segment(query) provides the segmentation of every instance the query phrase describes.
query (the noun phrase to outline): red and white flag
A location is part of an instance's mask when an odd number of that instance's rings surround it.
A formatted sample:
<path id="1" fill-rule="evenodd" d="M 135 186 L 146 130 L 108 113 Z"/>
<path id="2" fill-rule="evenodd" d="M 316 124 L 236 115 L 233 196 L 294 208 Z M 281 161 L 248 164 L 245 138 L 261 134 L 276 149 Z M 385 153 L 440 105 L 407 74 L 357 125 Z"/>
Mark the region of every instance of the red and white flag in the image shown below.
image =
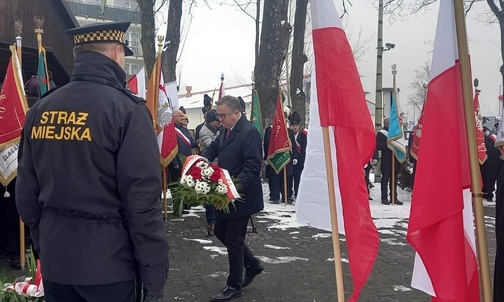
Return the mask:
<path id="1" fill-rule="evenodd" d="M 131 91 L 140 97 L 141 97 L 146 100 L 146 86 L 145 77 L 146 77 L 144 68 L 142 68 L 139 72 L 132 77 L 128 82 L 128 85 Z"/>
<path id="2" fill-rule="evenodd" d="M 177 95 L 169 97 L 167 88 L 164 82 L 163 75 L 161 71 L 160 76 L 158 100 L 158 111 L 157 124 L 161 130 L 158 134 L 157 138 L 161 157 L 161 163 L 163 167 L 167 167 L 172 160 L 174 159 L 178 152 L 178 146 L 174 122 L 171 118 L 172 112 L 172 103 L 171 101 L 173 97 L 177 97 Z"/>
<path id="3" fill-rule="evenodd" d="M 329 127 L 330 143 L 334 175 L 334 185 L 336 196 L 336 204 L 340 232 L 346 235 L 350 270 L 353 282 L 353 293 L 348 301 L 356 301 L 371 271 L 377 255 L 379 242 L 377 230 L 371 217 L 367 190 L 363 174 L 363 167 L 371 158 L 375 148 L 375 132 L 352 51 L 333 1 L 323 0 L 311 0 L 313 27 L 313 42 L 315 61 L 311 84 L 310 121 L 305 167 L 303 171 L 298 195 L 296 199 L 296 211 L 298 221 L 325 230 L 331 230 L 328 190 L 326 185 L 320 185 L 327 183 L 324 156 L 324 147 L 321 127 Z"/>
<path id="4" fill-rule="evenodd" d="M 471 182 L 470 177 L 459 58 L 457 45 L 453 0 L 441 0 L 433 58 L 423 118 L 422 136 L 418 156 L 412 202 L 408 227 L 407 240 L 417 252 L 411 286 L 432 295 L 432 301 L 447 301 L 468 302 L 480 301 L 478 274 L 470 186 Z M 441 135 L 440 129 L 451 135 Z"/>
<path id="5" fill-rule="evenodd" d="M 8 64 L 2 88 L 0 92 L 0 184 L 6 187 L 17 174 L 18 160 L 18 154 L 20 138 L 24 126 L 27 109 L 21 69 L 15 46 L 10 46 L 11 56 L 10 60 Z"/>

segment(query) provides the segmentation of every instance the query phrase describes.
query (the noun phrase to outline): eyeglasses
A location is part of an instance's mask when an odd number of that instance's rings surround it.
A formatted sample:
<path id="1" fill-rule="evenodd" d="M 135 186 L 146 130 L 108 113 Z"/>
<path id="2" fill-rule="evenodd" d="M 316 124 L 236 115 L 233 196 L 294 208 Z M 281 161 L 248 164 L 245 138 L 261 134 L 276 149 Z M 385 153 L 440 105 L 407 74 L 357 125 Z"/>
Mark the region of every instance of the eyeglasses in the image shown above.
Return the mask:
<path id="1" fill-rule="evenodd" d="M 230 113 L 222 114 L 218 114 L 218 117 L 224 119 L 226 119 L 227 116 L 233 114 L 233 112 L 228 112 Z"/>

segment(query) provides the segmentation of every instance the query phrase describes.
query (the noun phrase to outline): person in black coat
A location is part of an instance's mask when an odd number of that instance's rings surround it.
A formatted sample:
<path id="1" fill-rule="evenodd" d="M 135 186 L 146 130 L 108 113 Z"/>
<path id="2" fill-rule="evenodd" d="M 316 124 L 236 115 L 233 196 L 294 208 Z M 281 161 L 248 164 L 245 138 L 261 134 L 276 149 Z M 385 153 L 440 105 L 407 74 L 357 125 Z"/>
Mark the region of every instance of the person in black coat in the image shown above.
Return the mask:
<path id="1" fill-rule="evenodd" d="M 179 180 L 181 176 L 181 170 L 186 158 L 192 154 L 192 148 L 197 148 L 198 144 L 191 135 L 188 129 L 183 126 L 183 121 L 185 114 L 180 110 L 173 110 L 172 117 L 174 122 L 177 139 L 178 153 L 176 157 L 171 162 L 168 167 L 170 182 L 174 182 Z"/>
<path id="2" fill-rule="evenodd" d="M 304 129 L 300 131 L 299 125 L 301 121 L 301 117 L 295 110 L 289 118 L 290 124 L 290 128 L 294 134 L 294 138 L 293 142 L 292 151 L 294 155 L 292 176 L 294 184 L 294 191 L 296 198 L 298 194 L 298 190 L 300 182 L 301 174 L 304 168 L 304 164 L 305 160 L 307 143 L 307 133 Z"/>
<path id="3" fill-rule="evenodd" d="M 161 301 L 168 270 L 168 247 L 159 199 L 161 192 L 160 154 L 152 125 L 152 118 L 143 100 L 125 89 L 124 56 L 133 54 L 122 42 L 130 22 L 112 22 L 89 25 L 69 30 L 76 44 L 74 70 L 69 83 L 48 93 L 28 111 L 20 145 L 18 175 L 15 191 L 17 208 L 22 219 L 29 226 L 34 246 L 40 256 L 46 301 L 134 301 L 137 284 L 143 283 L 143 302 Z"/>
<path id="4" fill-rule="evenodd" d="M 490 131 L 488 127 L 484 126 L 483 128 L 487 158 L 485 162 L 481 166 L 481 172 L 483 184 L 482 193 L 483 191 L 483 198 L 489 201 L 493 201 L 494 194 L 496 182 L 502 165 L 502 161 L 500 158 L 501 153 L 495 146 L 495 142 L 490 135 Z"/>
<path id="5" fill-rule="evenodd" d="M 396 158 L 392 151 L 388 148 L 387 139 L 388 130 L 389 122 L 389 118 L 384 119 L 384 125 L 383 129 L 378 132 L 376 138 L 376 146 L 377 150 L 381 151 L 381 162 L 380 166 L 382 175 L 381 176 L 381 203 L 387 205 L 391 204 L 390 203 L 387 197 L 388 193 L 388 189 L 390 189 L 390 195 L 392 190 L 392 183 L 391 179 L 392 175 L 392 160 L 395 160 L 395 167 L 394 171 L 395 175 L 395 185 L 396 199 L 394 203 L 401 206 L 404 203 L 398 200 L 397 199 L 397 177 L 400 166 L 400 162 Z M 375 155 L 379 153 L 376 151 Z"/>
<path id="6" fill-rule="evenodd" d="M 226 286 L 217 294 L 213 296 L 211 301 L 227 301 L 233 298 L 241 296 L 241 289 L 249 284 L 255 276 L 263 271 L 263 265 L 252 253 L 245 243 L 245 239 L 248 222 L 251 216 L 263 209 L 263 196 L 260 176 L 262 160 L 261 138 L 256 128 L 242 115 L 239 100 L 232 96 L 225 96 L 216 102 L 217 107 L 216 111 L 225 130 L 221 131 L 219 137 L 215 140 L 202 152 L 202 156 L 211 161 L 218 157 L 218 165 L 228 171 L 230 176 L 237 179 L 238 191 L 243 199 L 235 201 L 228 214 L 221 211 L 217 211 L 214 234 L 227 247 L 229 264 L 229 274 Z M 245 278 L 243 278 L 243 271 L 246 267 Z"/>
<path id="7" fill-rule="evenodd" d="M 21 269 L 20 260 L 20 238 L 19 215 L 16 208 L 15 199 L 15 194 L 16 176 L 7 186 L 4 193 L 0 189 L 0 258 L 8 255 L 10 262 L 10 266 L 15 269 Z"/>

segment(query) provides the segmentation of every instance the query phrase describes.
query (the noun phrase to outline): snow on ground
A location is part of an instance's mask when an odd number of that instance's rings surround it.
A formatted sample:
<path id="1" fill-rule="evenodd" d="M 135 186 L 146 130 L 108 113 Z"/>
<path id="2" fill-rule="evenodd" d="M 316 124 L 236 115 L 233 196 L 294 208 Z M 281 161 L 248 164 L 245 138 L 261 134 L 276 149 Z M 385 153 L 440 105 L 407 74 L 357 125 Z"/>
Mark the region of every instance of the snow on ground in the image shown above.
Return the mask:
<path id="1" fill-rule="evenodd" d="M 372 218 L 378 230 L 380 239 L 382 244 L 397 245 L 403 246 L 407 245 L 406 238 L 411 202 L 411 193 L 398 188 L 397 199 L 405 203 L 402 205 L 385 205 L 381 204 L 380 183 L 373 183 L 375 187 L 370 190 L 370 196 L 373 200 L 369 200 Z M 254 222 L 257 223 L 265 224 L 268 231 L 274 231 L 294 229 L 287 234 L 292 235 L 297 235 L 302 232 L 294 230 L 308 226 L 297 222 L 294 205 L 276 204 L 269 203 L 269 191 L 267 183 L 263 183 L 264 203 L 264 210 L 254 216 Z M 210 257 L 213 259 L 220 255 L 227 256 L 226 247 L 211 246 L 212 241 L 207 239 L 191 238 L 184 238 L 184 240 L 193 241 L 202 244 L 204 249 L 210 252 Z M 282 257 L 270 258 L 266 256 L 258 256 L 263 262 L 273 264 L 278 264 L 296 261 L 308 261 L 308 258 L 293 257 Z M 183 218 L 179 219 L 172 219 L 171 222 L 182 221 L 187 217 L 205 218 L 205 209 L 202 207 L 193 207 L 187 214 L 183 214 Z M 312 235 L 313 240 L 331 238 L 331 233 L 327 232 Z M 485 216 L 485 224 L 490 227 L 495 225 L 495 219 L 492 217 Z M 264 244 L 264 247 L 271 249 L 290 249 L 287 247 L 281 247 L 269 244 Z M 412 289 L 398 285 L 393 288 L 397 291 L 406 291 Z M 495 202 L 489 202 L 485 201 L 483 206 L 495 207 Z M 300 238 L 297 236 L 290 236 L 294 240 Z M 217 277 L 218 272 L 209 276 L 213 277 Z M 371 174 L 369 179 L 373 180 L 374 176 Z M 349 261 L 343 257 L 342 262 Z M 326 261 L 335 261 L 331 258 Z M 345 241 L 344 236 L 341 240 Z"/>
<path id="2" fill-rule="evenodd" d="M 298 257 L 291 257 L 283 256 L 274 258 L 270 258 L 265 256 L 257 256 L 262 262 L 270 264 L 281 264 L 293 262 L 298 261 L 307 261 L 310 259 Z"/>
<path id="3" fill-rule="evenodd" d="M 266 244 L 265 243 L 264 247 L 272 249 L 281 250 L 290 249 L 290 247 L 282 247 Z"/>

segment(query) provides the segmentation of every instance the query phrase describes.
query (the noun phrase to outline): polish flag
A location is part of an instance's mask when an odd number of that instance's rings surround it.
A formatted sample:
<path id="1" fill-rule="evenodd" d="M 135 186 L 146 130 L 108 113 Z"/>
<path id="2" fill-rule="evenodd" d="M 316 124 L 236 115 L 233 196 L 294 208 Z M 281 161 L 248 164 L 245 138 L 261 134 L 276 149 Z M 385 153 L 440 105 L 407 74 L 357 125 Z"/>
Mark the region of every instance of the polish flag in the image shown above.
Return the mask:
<path id="1" fill-rule="evenodd" d="M 310 121 L 305 167 L 303 171 L 296 204 L 297 221 L 331 232 L 330 211 L 327 185 L 326 171 L 324 156 L 324 147 L 321 127 L 328 127 L 330 134 L 330 144 L 334 176 L 334 184 L 339 227 L 339 231 L 346 235 L 346 240 L 350 270 L 353 282 L 353 293 L 348 301 L 356 301 L 371 271 L 377 255 L 379 242 L 377 230 L 371 217 L 367 190 L 362 169 L 372 156 L 375 148 L 375 132 L 351 48 L 343 28 L 333 1 L 323 0 L 311 0 L 313 27 L 313 42 L 315 61 L 311 84 Z"/>
<path id="2" fill-rule="evenodd" d="M 131 91 L 140 97 L 144 99 L 146 99 L 146 86 L 145 77 L 146 77 L 144 68 L 143 68 L 128 81 L 128 85 Z"/>
<path id="3" fill-rule="evenodd" d="M 480 301 L 478 277 L 470 186 L 470 178 L 462 90 L 455 24 L 453 1 L 441 0 L 433 58 L 424 112 L 421 144 L 419 149 L 414 188 L 407 235 L 407 240 L 417 252 L 412 279 L 412 287 L 422 290 L 432 296 L 432 301 L 446 301 L 469 302 Z M 440 129 L 451 135 L 440 135 Z"/>

